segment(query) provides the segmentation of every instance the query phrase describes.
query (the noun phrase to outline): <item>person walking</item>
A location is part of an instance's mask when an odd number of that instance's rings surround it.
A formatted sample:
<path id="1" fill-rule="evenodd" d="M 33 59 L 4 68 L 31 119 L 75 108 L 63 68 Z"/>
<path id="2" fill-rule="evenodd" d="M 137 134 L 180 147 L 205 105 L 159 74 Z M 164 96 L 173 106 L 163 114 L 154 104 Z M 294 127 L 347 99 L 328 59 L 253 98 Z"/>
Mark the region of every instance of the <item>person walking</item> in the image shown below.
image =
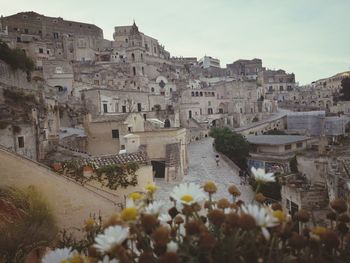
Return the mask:
<path id="1" fill-rule="evenodd" d="M 240 185 L 243 185 L 244 183 L 244 172 L 241 168 L 239 171 Z"/>
<path id="2" fill-rule="evenodd" d="M 220 158 L 219 155 L 216 155 L 215 160 L 218 167 L 219 165 Z"/>

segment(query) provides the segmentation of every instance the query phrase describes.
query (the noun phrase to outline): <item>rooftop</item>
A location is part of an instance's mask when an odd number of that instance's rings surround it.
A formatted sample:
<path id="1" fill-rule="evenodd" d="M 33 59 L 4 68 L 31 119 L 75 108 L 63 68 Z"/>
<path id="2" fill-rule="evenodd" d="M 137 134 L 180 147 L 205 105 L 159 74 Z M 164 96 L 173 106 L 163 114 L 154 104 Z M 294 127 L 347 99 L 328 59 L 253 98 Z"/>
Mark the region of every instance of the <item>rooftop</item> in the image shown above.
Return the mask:
<path id="1" fill-rule="evenodd" d="M 105 166 L 112 165 L 120 164 L 133 163 L 145 164 L 148 160 L 147 156 L 145 152 L 135 152 L 135 153 L 112 155 L 103 156 L 99 157 L 95 157 L 83 159 L 81 159 L 78 161 L 81 166 L 90 165 L 92 165 L 94 169 L 97 169 Z"/>
<path id="2" fill-rule="evenodd" d="M 246 136 L 246 137 L 249 143 L 253 144 L 264 145 L 281 145 L 294 143 L 296 142 L 308 140 L 309 138 L 305 136 L 293 135 L 261 135 L 253 136 L 255 135 Z"/>

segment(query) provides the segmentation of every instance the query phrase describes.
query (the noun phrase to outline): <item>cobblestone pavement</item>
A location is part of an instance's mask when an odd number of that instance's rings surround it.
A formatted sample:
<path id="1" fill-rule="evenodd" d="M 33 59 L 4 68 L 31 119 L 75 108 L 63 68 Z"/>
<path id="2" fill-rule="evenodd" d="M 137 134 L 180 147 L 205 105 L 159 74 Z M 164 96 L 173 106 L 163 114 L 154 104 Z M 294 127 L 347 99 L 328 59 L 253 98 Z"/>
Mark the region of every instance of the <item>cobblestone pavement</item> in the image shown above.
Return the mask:
<path id="1" fill-rule="evenodd" d="M 249 185 L 240 185 L 240 179 L 238 176 L 238 170 L 234 170 L 221 158 L 218 168 L 216 164 L 215 159 L 216 153 L 212 146 L 213 140 L 212 138 L 207 138 L 202 140 L 193 142 L 188 146 L 189 160 L 189 173 L 180 181 L 175 181 L 167 183 L 162 179 L 156 179 L 156 183 L 160 188 L 157 192 L 156 199 L 161 200 L 168 200 L 171 191 L 173 187 L 183 182 L 194 182 L 201 185 L 210 180 L 215 182 L 218 187 L 218 192 L 214 195 L 214 199 L 227 198 L 231 198 L 227 191 L 228 185 L 234 184 L 239 188 L 242 194 L 239 198 L 240 199 L 246 202 L 250 202 L 253 197 L 253 193 Z"/>

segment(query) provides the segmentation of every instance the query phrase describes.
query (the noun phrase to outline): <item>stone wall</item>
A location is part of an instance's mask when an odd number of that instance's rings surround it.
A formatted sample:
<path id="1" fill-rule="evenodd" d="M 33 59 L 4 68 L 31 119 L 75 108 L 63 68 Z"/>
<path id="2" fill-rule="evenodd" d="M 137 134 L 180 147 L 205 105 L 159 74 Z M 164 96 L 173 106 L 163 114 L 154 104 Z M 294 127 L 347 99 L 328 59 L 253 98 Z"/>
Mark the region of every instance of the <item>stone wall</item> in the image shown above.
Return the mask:
<path id="1" fill-rule="evenodd" d="M 33 185 L 45 196 L 52 207 L 55 214 L 60 228 L 82 227 L 84 220 L 92 214 L 100 214 L 104 219 L 119 209 L 117 203 L 124 201 L 120 198 L 91 187 L 84 187 L 73 181 L 67 178 L 52 172 L 39 164 L 4 150 L 0 148 L 0 186 L 13 186 L 21 188 Z"/>

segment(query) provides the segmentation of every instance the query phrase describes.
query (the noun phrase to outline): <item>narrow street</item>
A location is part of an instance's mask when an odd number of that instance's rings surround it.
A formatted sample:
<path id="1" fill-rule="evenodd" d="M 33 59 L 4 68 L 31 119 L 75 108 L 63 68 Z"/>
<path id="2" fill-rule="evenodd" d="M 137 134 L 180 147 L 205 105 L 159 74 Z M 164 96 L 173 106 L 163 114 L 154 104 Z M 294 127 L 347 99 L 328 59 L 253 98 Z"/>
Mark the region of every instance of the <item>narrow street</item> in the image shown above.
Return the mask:
<path id="1" fill-rule="evenodd" d="M 221 158 L 218 168 L 216 164 L 215 159 L 216 153 L 212 146 L 213 140 L 212 138 L 207 138 L 202 140 L 193 142 L 188 146 L 189 160 L 189 171 L 182 181 L 175 181 L 167 183 L 162 179 L 156 179 L 156 183 L 160 188 L 157 193 L 156 199 L 161 200 L 167 200 L 168 197 L 173 187 L 183 182 L 193 182 L 202 185 L 207 181 L 212 181 L 216 183 L 218 188 L 217 194 L 215 195 L 216 199 L 224 198 L 231 198 L 227 190 L 228 186 L 232 184 L 236 185 L 241 190 L 242 195 L 238 198 L 249 203 L 253 197 L 253 193 L 249 185 L 240 185 L 240 179 L 238 175 L 238 170 L 234 170 Z"/>

